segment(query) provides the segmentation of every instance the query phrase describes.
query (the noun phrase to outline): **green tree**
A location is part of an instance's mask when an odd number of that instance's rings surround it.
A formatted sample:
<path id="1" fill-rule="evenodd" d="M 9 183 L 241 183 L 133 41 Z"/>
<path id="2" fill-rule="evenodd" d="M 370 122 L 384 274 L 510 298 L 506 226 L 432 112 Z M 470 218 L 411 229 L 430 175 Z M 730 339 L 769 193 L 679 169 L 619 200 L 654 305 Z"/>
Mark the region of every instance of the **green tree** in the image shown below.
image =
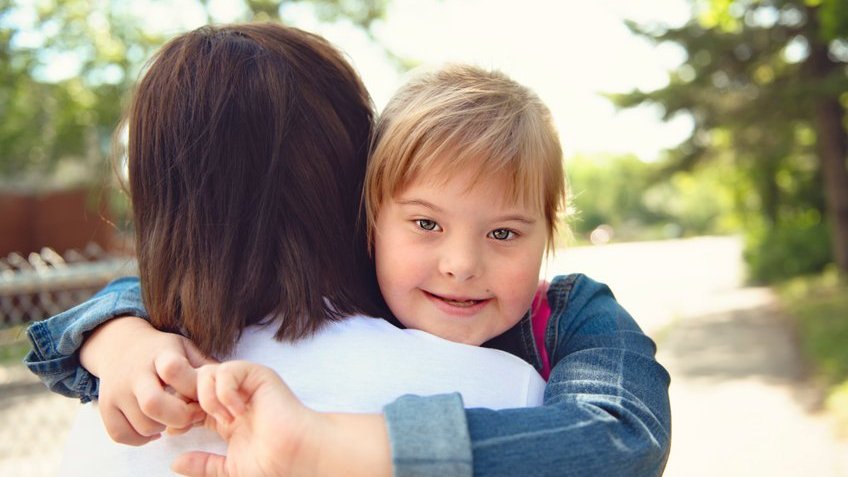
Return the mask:
<path id="1" fill-rule="evenodd" d="M 629 107 L 648 102 L 662 106 L 667 118 L 680 113 L 690 114 L 695 125 L 691 137 L 674 151 L 667 166 L 669 171 L 692 168 L 698 162 L 719 160 L 731 163 L 747 177 L 746 186 L 738 191 L 737 207 L 755 231 L 751 257 L 775 251 L 777 236 L 794 235 L 774 261 L 780 262 L 795 254 L 812 257 L 807 265 L 785 268 L 783 275 L 813 270 L 832 258 L 843 272 L 848 272 L 848 143 L 845 126 L 848 80 L 845 67 L 848 62 L 848 13 L 843 0 L 705 0 L 694 4 L 696 13 L 688 23 L 678 28 L 630 24 L 635 32 L 659 43 L 668 41 L 684 48 L 687 58 L 670 76 L 668 86 L 651 92 L 636 91 L 613 97 L 619 106 Z M 822 233 L 830 244 L 830 253 L 820 254 Z M 799 227 L 809 236 L 798 235 Z M 763 274 L 780 275 L 780 270 Z"/>
<path id="2" fill-rule="evenodd" d="M 0 0 L 0 118 L 0 182 L 7 184 L 40 184 L 66 165 L 73 165 L 82 180 L 97 181 L 111 172 L 105 160 L 110 154 L 112 134 L 122 112 L 124 100 L 147 58 L 167 37 L 149 28 L 149 21 L 132 8 L 133 3 L 116 0 L 43 0 L 36 2 L 13 0 Z M 385 12 L 387 0 L 293 0 L 285 4 L 309 4 L 320 18 L 327 21 L 346 19 L 367 31 Z M 213 19 L 208 0 L 196 0 L 209 21 L 278 21 L 286 15 L 282 0 L 243 0 L 241 14 L 238 18 Z M 51 74 L 51 66 L 72 57 L 73 74 L 60 77 Z"/>
<path id="3" fill-rule="evenodd" d="M 571 185 L 570 196 L 577 213 L 574 225 L 576 233 L 587 234 L 600 225 L 606 224 L 618 229 L 628 222 L 637 222 L 641 225 L 652 223 L 660 219 L 644 206 L 643 193 L 648 186 L 652 166 L 631 155 L 621 156 L 576 157 L 566 162 L 568 177 Z"/>
<path id="4" fill-rule="evenodd" d="M 659 177 L 657 164 L 644 162 L 632 155 L 590 157 L 579 156 L 566 160 L 566 166 L 570 185 L 569 198 L 575 212 L 570 221 L 573 232 L 580 236 L 587 236 L 597 227 L 604 224 L 613 228 L 615 238 L 619 240 L 639 240 L 673 236 L 721 233 L 737 228 L 729 216 L 732 186 L 737 174 L 712 164 L 707 164 L 692 171 L 677 171 L 669 177 Z"/>
<path id="5" fill-rule="evenodd" d="M 90 2 L 79 0 L 40 2 L 35 6 L 23 7 L 14 1 L 2 0 L 0 7 L 0 53 L 5 61 L 0 62 L 0 112 L 5 119 L 0 125 L 0 172 L 7 182 L 18 182 L 23 179 L 40 182 L 62 164 L 70 162 L 81 164 L 86 171 L 93 173 L 109 170 L 102 165 L 109 146 L 109 140 L 121 111 L 122 98 L 132 82 L 141 62 L 160 39 L 138 29 L 133 18 L 119 8 L 104 8 L 103 2 Z M 51 77 L 51 66 L 72 56 L 76 70 L 70 77 Z M 21 22 L 19 17 L 30 16 L 28 24 Z"/>

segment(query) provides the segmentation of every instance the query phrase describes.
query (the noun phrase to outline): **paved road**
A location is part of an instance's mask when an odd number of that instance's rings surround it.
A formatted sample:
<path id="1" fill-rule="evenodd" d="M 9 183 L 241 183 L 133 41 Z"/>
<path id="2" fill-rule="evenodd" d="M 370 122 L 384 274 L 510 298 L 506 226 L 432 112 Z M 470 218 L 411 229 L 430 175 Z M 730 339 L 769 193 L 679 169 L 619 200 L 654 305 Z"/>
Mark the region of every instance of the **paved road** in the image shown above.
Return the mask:
<path id="1" fill-rule="evenodd" d="M 559 252 L 546 268 L 547 276 L 577 270 L 609 284 L 620 300 L 659 343 L 659 359 L 672 374 L 673 446 L 666 477 L 724 476 L 729 477 L 783 476 L 848 477 L 848 442 L 835 439 L 828 418 L 816 412 L 817 394 L 807 383 L 793 336 L 768 289 L 742 287 L 743 275 L 739 240 L 730 238 L 701 238 L 682 240 L 574 248 Z M 0 475 L 36 477 L 53 475 L 58 464 L 62 441 L 76 406 L 73 400 L 47 394 L 31 382 L 23 369 L 0 369 Z"/>

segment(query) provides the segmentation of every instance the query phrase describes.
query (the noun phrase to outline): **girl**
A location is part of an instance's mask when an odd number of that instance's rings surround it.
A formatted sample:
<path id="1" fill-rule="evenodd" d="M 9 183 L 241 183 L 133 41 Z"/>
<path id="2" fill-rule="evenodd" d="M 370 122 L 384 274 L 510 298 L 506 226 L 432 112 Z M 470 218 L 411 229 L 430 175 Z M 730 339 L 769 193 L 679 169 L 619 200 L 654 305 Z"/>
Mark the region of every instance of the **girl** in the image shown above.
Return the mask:
<path id="1" fill-rule="evenodd" d="M 486 344 L 515 352 L 544 371 L 546 356 L 552 367 L 543 408 L 503 411 L 464 409 L 457 395 L 401 399 L 385 407 L 383 415 L 363 416 L 358 423 L 334 418 L 336 437 L 355 427 L 362 438 L 345 446 L 323 446 L 317 463 L 373 473 L 470 474 L 472 470 L 481 474 L 552 473 L 579 475 L 657 475 L 662 473 L 669 445 L 668 375 L 653 358 L 654 346 L 616 302 L 607 288 L 581 276 L 558 277 L 544 294 L 552 311 L 547 324 L 525 313 L 535 295 L 539 266 L 563 192 L 559 147 L 544 108 L 526 91 L 503 77 L 482 77 L 483 81 L 514 89 L 504 98 L 493 96 L 509 119 L 493 116 L 495 127 L 475 121 L 437 124 L 485 107 L 458 94 L 460 108 L 449 110 L 434 96 L 416 94 L 416 83 L 399 95 L 397 119 L 389 106 L 378 131 L 368 190 L 378 278 L 387 302 L 402 323 L 468 344 Z M 82 341 L 83 325 L 90 329 L 117 314 L 145 315 L 138 298 L 131 295 L 138 285 L 123 283 L 110 287 L 111 299 L 101 297 L 86 308 L 56 318 L 58 326 L 32 329 L 31 336 L 66 336 L 73 349 Z M 83 348 L 82 363 L 97 374 L 98 364 L 115 358 L 94 351 L 122 332 L 116 328 L 124 319 L 100 327 Z M 192 395 L 190 379 L 168 376 L 148 357 L 148 375 L 163 379 L 183 394 Z M 86 390 L 73 376 L 88 376 L 84 369 L 72 369 L 53 380 L 54 387 L 75 393 Z M 191 419 L 175 419 L 149 406 L 139 419 L 127 418 L 125 424 L 152 418 L 159 424 L 186 425 Z M 47 356 L 72 355 L 72 349 L 49 353 L 37 348 L 30 358 L 31 366 L 43 370 Z M 138 410 L 135 393 L 119 409 Z M 69 329 L 60 320 L 83 316 Z M 121 374 L 115 371 L 100 376 L 104 383 Z M 430 115 L 434 120 L 415 130 L 420 119 Z M 297 432 L 288 442 L 300 443 Z M 380 162 L 381 146 L 388 160 Z M 95 305 L 110 309 L 91 311 Z M 421 260 L 408 267 L 409 259 Z M 535 347 L 534 335 L 543 346 Z"/>

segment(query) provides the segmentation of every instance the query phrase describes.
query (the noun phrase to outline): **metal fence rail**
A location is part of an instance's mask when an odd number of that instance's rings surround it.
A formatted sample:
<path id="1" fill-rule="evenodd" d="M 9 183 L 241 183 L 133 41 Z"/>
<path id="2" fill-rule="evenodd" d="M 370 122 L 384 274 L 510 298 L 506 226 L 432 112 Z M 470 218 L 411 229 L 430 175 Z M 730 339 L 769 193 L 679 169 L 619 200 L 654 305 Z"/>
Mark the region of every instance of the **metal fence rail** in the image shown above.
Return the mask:
<path id="1" fill-rule="evenodd" d="M 130 257 L 110 255 L 95 244 L 91 244 L 81 251 L 73 250 L 60 254 L 49 248 L 44 248 L 38 253 L 31 253 L 27 257 L 14 253 L 0 259 L 0 327 L 7 327 L 40 320 L 68 309 L 84 301 L 111 280 L 124 275 L 136 274 L 136 262 Z"/>

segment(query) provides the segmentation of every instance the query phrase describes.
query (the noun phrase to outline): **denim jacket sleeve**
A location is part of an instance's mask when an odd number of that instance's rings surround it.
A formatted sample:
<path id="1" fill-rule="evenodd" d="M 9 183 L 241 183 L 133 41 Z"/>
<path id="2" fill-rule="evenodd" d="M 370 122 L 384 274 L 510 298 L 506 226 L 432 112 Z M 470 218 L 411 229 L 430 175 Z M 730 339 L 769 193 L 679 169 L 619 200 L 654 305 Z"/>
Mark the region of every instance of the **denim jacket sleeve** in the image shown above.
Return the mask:
<path id="1" fill-rule="evenodd" d="M 386 407 L 385 412 L 392 444 L 396 476 L 444 475 L 443 469 L 455 470 L 451 475 L 472 475 L 489 476 L 527 475 L 588 476 L 658 476 L 662 474 L 670 449 L 671 416 L 668 396 L 669 374 L 655 359 L 655 344 L 640 329 L 633 319 L 617 302 L 608 287 L 581 275 L 554 278 L 548 293 L 552 314 L 546 332 L 546 345 L 553 369 L 545 391 L 544 405 L 540 407 L 497 411 L 482 409 L 463 410 L 460 396 L 406 397 Z M 467 436 L 458 427 L 467 426 Z"/>
<path id="2" fill-rule="evenodd" d="M 97 398 L 99 389 L 99 380 L 80 365 L 78 352 L 87 334 L 101 324 L 117 316 L 128 315 L 143 317 L 148 316 L 142 302 L 139 283 L 137 277 L 125 277 L 113 281 L 87 301 L 71 309 L 45 320 L 34 323 L 28 327 L 27 334 L 31 344 L 31 349 L 24 361 L 28 368 L 42 380 L 51 391 L 70 397 L 79 397 L 83 403 Z"/>

